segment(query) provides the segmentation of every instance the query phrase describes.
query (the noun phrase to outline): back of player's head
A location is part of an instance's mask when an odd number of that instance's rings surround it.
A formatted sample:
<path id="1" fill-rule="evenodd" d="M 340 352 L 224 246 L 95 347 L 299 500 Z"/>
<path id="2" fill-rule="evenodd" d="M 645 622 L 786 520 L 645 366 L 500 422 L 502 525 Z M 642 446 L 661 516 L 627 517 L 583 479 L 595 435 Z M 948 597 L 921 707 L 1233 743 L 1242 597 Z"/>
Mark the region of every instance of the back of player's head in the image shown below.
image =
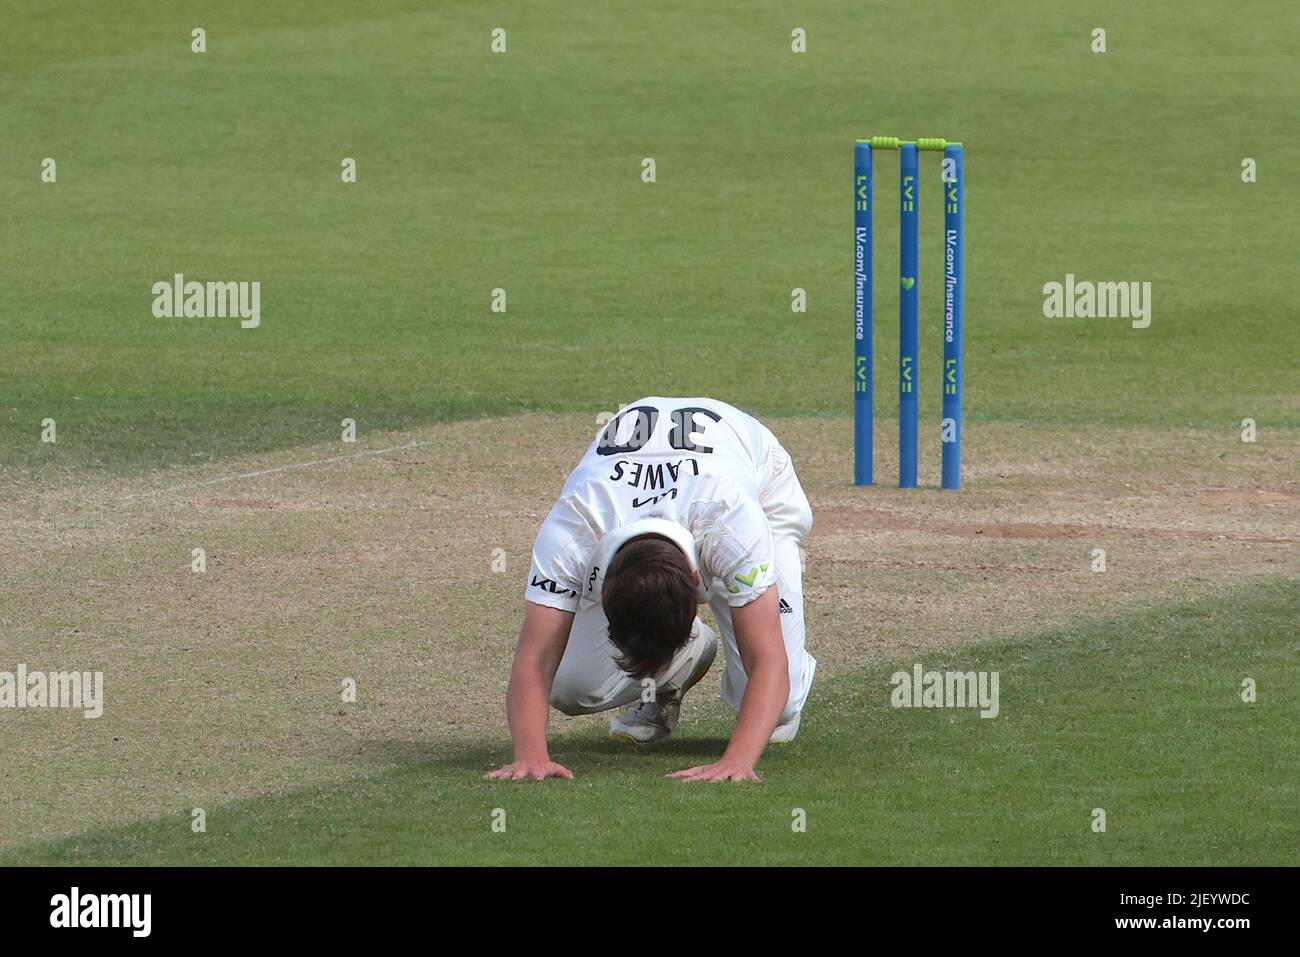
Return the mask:
<path id="1" fill-rule="evenodd" d="M 664 537 L 652 534 L 634 537 L 620 548 L 607 569 L 602 594 L 602 605 L 609 624 L 609 638 L 622 654 L 616 661 L 621 669 L 637 678 L 651 677 L 661 672 L 689 639 L 696 612 L 696 581 L 691 566 L 680 548 Z"/>

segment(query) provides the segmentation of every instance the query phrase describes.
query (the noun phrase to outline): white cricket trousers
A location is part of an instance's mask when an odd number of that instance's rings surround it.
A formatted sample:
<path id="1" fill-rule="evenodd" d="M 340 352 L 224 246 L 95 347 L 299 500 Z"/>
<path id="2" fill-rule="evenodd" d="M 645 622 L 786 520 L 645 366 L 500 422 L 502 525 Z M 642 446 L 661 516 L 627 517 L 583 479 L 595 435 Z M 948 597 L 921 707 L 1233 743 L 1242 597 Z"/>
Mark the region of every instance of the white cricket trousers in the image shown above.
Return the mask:
<path id="1" fill-rule="evenodd" d="M 768 460 L 768 478 L 760 488 L 760 502 L 769 522 L 774 541 L 776 586 L 780 601 L 780 620 L 788 660 L 790 692 L 779 723 L 785 724 L 803 709 L 812 685 L 817 661 L 805 649 L 805 625 L 800 544 L 812 528 L 812 512 L 788 454 L 773 437 Z M 641 682 L 619 669 L 614 661 L 620 652 L 609 640 L 604 613 L 590 614 L 581 609 L 575 616 L 566 649 L 555 677 L 549 702 L 558 710 L 569 715 L 596 713 L 636 702 L 642 693 Z M 719 626 L 725 653 L 725 668 L 721 685 L 721 697 L 726 704 L 738 712 L 748 680 L 736 642 L 726 589 L 720 583 L 711 588 L 709 606 Z M 697 618 L 694 637 L 655 680 L 657 689 L 676 687 L 693 669 L 714 632 Z"/>

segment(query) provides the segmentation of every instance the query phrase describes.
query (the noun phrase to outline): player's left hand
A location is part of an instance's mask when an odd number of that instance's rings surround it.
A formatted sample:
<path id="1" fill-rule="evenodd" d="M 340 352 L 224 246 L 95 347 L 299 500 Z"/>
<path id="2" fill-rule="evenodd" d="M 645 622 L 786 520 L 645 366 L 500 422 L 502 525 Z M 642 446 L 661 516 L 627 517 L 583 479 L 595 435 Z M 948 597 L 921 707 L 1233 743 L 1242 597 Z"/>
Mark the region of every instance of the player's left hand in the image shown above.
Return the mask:
<path id="1" fill-rule="evenodd" d="M 707 781 L 711 782 L 730 781 L 762 781 L 752 766 L 724 758 L 712 764 L 698 766 L 666 775 L 666 777 L 690 781 Z"/>

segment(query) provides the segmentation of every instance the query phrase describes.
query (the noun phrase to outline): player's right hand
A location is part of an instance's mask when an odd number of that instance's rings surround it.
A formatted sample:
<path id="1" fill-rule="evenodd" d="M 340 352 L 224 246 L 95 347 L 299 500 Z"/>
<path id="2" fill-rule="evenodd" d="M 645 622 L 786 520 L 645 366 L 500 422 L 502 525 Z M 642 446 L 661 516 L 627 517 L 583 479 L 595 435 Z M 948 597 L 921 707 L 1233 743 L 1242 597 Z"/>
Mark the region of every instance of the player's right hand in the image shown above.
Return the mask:
<path id="1" fill-rule="evenodd" d="M 546 760 L 517 760 L 485 775 L 485 779 L 524 779 L 543 780 L 550 777 L 573 779 L 573 772 L 561 765 L 548 759 Z"/>

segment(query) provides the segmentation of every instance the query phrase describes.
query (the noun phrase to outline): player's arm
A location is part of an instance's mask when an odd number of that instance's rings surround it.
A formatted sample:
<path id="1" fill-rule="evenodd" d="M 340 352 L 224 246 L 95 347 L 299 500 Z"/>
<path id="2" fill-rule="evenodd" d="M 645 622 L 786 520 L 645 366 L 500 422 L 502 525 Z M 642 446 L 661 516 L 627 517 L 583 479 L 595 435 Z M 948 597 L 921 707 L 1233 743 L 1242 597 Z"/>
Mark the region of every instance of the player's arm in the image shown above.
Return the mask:
<path id="1" fill-rule="evenodd" d="M 575 613 L 530 602 L 525 602 L 525 615 L 514 657 L 507 695 L 507 716 L 514 746 L 514 762 L 486 775 L 490 778 L 531 778 L 539 780 L 550 777 L 572 778 L 572 772 L 550 759 L 546 737 L 551 687 L 567 643 Z"/>
<path id="2" fill-rule="evenodd" d="M 687 769 L 670 776 L 691 780 L 759 780 L 754 768 L 787 703 L 789 690 L 788 664 L 780 618 L 773 543 L 769 524 L 760 504 L 751 496 L 742 494 L 718 499 L 695 517 L 708 530 L 697 540 L 701 561 L 727 589 L 734 634 L 747 679 L 732 738 L 723 756 L 716 763 Z"/>
<path id="3" fill-rule="evenodd" d="M 752 770 L 778 723 L 789 696 L 788 660 L 780 620 L 778 588 L 774 585 L 752 603 L 731 610 L 736 640 L 748 680 L 730 743 L 723 757 L 724 761 L 731 758 Z"/>
<path id="4" fill-rule="evenodd" d="M 732 608 L 731 615 L 737 644 L 748 680 L 731 740 L 722 757 L 715 763 L 678 772 L 669 776 L 689 780 L 721 781 L 759 780 L 755 766 L 779 720 L 789 696 L 788 661 L 781 628 L 777 587 L 773 585 L 754 601 L 746 605 Z"/>

